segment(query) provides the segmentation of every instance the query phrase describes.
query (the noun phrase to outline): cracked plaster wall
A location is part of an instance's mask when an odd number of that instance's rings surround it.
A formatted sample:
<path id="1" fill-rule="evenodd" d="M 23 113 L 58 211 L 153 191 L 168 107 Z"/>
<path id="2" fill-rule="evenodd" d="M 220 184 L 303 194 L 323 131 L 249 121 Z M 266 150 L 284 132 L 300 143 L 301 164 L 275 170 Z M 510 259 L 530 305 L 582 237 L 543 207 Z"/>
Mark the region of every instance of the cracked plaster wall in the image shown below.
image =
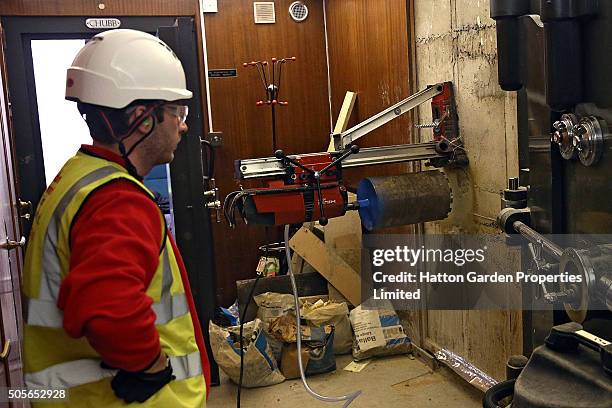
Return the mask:
<path id="1" fill-rule="evenodd" d="M 423 89 L 426 85 L 453 80 L 461 133 L 470 163 L 466 169 L 446 170 L 453 190 L 453 210 L 446 220 L 426 224 L 425 233 L 457 233 L 500 234 L 494 221 L 501 208 L 500 195 L 509 178 L 518 176 L 518 151 L 516 117 L 516 93 L 502 91 L 497 82 L 497 54 L 495 22 L 489 17 L 489 0 L 414 0 L 417 80 L 417 89 Z M 430 311 L 426 312 L 425 339 L 440 347 L 447 348 L 463 356 L 479 368 L 499 379 L 503 379 L 505 363 L 509 355 L 522 353 L 522 328 L 521 311 Z M 493 253 L 488 264 L 497 269 L 520 270 L 520 259 L 517 253 Z M 430 104 L 423 104 L 419 111 L 419 123 L 431 123 Z M 420 130 L 421 141 L 431 140 L 431 130 Z M 520 296 L 520 292 L 509 291 L 507 295 Z"/>

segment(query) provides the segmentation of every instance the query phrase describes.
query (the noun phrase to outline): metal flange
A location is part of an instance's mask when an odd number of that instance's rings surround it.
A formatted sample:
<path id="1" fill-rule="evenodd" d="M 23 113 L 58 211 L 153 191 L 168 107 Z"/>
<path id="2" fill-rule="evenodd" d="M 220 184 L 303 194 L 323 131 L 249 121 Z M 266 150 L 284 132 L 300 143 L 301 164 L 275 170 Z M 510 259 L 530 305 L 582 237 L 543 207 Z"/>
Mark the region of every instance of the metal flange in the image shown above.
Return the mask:
<path id="1" fill-rule="evenodd" d="M 585 251 L 572 248 L 566 248 L 561 257 L 559 265 L 559 273 L 562 274 L 566 272 L 575 275 L 582 277 L 582 283 L 578 285 L 561 282 L 559 285 L 561 290 L 569 290 L 573 287 L 577 286 L 578 291 L 572 301 L 564 303 L 565 310 L 571 320 L 578 323 L 582 323 L 586 318 L 589 307 L 591 296 L 595 288 L 596 278 L 593 265 L 590 258 Z"/>
<path id="2" fill-rule="evenodd" d="M 593 116 L 589 116 L 582 118 L 574 130 L 573 145 L 578 152 L 578 156 L 582 164 L 586 166 L 591 166 L 597 163 L 600 159 L 603 153 L 604 147 L 604 136 L 608 134 L 608 127 L 606 122 Z"/>

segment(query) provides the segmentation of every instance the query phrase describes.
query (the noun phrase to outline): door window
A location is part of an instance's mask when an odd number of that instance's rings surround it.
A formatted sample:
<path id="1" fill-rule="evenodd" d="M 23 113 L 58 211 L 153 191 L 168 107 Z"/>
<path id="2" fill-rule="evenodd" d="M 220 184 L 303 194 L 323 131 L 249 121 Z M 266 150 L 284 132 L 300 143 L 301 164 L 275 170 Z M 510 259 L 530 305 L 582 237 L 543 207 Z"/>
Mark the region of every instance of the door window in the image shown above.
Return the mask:
<path id="1" fill-rule="evenodd" d="M 32 40 L 31 44 L 37 99 L 46 184 L 48 186 L 59 171 L 67 159 L 74 155 L 81 144 L 90 144 L 91 140 L 88 128 L 85 122 L 81 117 L 74 102 L 64 100 L 65 90 L 66 72 L 80 49 L 85 44 L 85 40 L 77 39 Z"/>

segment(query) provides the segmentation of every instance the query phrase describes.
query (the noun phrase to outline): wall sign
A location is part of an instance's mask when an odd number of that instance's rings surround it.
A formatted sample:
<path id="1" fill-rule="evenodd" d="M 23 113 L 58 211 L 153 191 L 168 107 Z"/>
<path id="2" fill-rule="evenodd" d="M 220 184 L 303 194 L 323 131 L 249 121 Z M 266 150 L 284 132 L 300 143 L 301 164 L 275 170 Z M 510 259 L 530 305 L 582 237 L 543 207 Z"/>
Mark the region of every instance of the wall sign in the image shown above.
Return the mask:
<path id="1" fill-rule="evenodd" d="M 208 77 L 211 78 L 217 78 L 236 77 L 237 75 L 237 70 L 235 69 L 217 69 L 213 70 L 209 70 L 208 73 Z"/>
<path id="2" fill-rule="evenodd" d="M 115 29 L 121 27 L 121 20 L 114 18 L 88 18 L 85 22 L 86 26 L 91 29 Z"/>

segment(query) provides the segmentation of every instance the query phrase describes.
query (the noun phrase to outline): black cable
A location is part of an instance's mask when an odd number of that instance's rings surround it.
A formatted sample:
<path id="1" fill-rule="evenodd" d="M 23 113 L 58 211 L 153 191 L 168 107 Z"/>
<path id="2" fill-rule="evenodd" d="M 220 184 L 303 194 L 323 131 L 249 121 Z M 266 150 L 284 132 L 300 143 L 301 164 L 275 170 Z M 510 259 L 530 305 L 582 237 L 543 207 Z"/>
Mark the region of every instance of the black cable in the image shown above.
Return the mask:
<path id="1" fill-rule="evenodd" d="M 238 200 L 246 195 L 259 195 L 274 194 L 294 192 L 298 192 L 315 191 L 316 186 L 297 186 L 299 187 L 285 188 L 277 188 L 261 190 L 256 189 L 242 190 L 233 192 L 228 194 L 225 199 L 223 209 L 224 215 L 230 227 L 234 227 L 236 225 L 235 218 L 235 211 Z M 331 183 L 329 184 L 321 185 L 319 189 L 328 189 L 337 187 L 339 183 Z"/>
<path id="2" fill-rule="evenodd" d="M 229 193 L 226 197 L 224 201 L 223 210 L 225 218 L 231 228 L 232 227 L 236 224 L 233 221 L 233 217 L 232 217 L 235 207 L 234 201 L 235 196 L 239 195 L 243 191 L 236 191 Z M 231 204 L 227 204 L 231 202 Z"/>
<path id="3" fill-rule="evenodd" d="M 243 313 L 240 319 L 239 338 L 240 344 L 240 371 L 239 382 L 237 392 L 237 408 L 240 408 L 241 398 L 241 393 L 243 380 L 244 360 L 244 351 L 243 332 L 243 328 L 249 305 L 259 279 L 262 276 L 258 273 L 254 283 L 251 289 L 247 298 L 245 308 Z"/>

